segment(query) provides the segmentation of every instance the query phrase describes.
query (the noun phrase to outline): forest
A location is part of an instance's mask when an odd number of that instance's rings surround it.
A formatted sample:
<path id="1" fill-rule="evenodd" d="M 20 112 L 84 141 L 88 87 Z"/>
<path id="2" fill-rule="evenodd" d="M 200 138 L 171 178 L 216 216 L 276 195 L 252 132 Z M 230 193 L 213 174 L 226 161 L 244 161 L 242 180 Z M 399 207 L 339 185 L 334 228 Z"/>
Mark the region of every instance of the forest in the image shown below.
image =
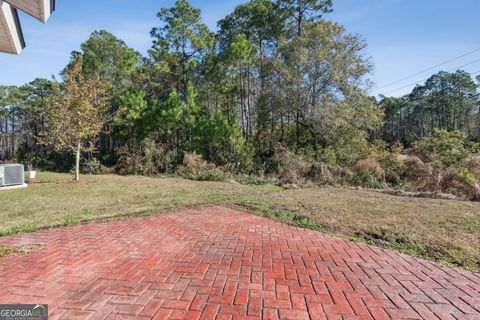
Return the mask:
<path id="1" fill-rule="evenodd" d="M 258 184 L 272 181 L 286 187 L 327 184 L 420 192 L 446 193 L 473 200 L 480 200 L 480 120 L 479 77 L 461 70 L 436 73 L 404 97 L 371 96 L 373 63 L 366 52 L 367 43 L 361 36 L 350 32 L 342 25 L 329 20 L 329 14 L 334 8 L 332 0 L 253 0 L 237 6 L 234 11 L 218 22 L 218 32 L 212 32 L 202 21 L 201 12 L 186 0 L 178 0 L 172 8 L 161 8 L 157 14 L 159 24 L 151 29 L 152 47 L 144 57 L 107 30 L 94 31 L 72 56 L 58 78 L 36 79 L 22 86 L 0 86 L 0 161 L 25 163 L 29 168 L 73 173 L 78 180 L 81 173 L 139 175 L 177 174 L 190 179 L 219 181 L 224 180 Z"/>

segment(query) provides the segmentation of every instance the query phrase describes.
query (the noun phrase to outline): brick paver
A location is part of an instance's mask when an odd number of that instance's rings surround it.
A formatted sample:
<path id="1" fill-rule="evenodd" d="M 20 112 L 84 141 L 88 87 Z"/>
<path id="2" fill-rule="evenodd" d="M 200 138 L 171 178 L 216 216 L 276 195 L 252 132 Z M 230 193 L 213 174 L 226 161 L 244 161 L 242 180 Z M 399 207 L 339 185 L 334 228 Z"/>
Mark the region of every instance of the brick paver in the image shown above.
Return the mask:
<path id="1" fill-rule="evenodd" d="M 0 303 L 49 303 L 50 319 L 327 319 L 480 319 L 480 274 L 442 267 L 437 264 L 365 245 L 326 236 L 319 232 L 301 229 L 223 207 L 167 214 L 155 217 L 76 226 L 4 238 L 0 238 L 0 245 L 28 246 L 32 251 L 26 255 L 14 255 L 0 259 Z"/>

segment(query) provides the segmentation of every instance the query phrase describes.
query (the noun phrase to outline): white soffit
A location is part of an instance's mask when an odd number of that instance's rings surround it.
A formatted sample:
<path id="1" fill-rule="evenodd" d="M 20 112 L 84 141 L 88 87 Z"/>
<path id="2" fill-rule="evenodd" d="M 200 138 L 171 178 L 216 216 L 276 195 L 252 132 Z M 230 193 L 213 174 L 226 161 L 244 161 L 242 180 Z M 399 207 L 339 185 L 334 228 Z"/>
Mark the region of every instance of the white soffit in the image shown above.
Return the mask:
<path id="1" fill-rule="evenodd" d="M 44 23 L 47 21 L 54 9 L 55 4 L 55 0 L 4 0 L 14 7 L 28 14 Z"/>
<path id="2" fill-rule="evenodd" d="M 19 54 L 25 46 L 25 45 L 16 9 L 12 7 L 4 1 L 0 0 L 0 52 L 4 52 L 14 54 Z"/>

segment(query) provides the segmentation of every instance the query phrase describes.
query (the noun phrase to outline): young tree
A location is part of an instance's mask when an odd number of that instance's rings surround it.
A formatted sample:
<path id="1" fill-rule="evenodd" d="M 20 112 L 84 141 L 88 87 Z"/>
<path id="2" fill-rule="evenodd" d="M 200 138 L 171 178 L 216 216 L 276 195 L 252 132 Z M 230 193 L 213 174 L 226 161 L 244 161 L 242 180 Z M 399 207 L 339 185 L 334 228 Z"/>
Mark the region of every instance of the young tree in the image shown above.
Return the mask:
<path id="1" fill-rule="evenodd" d="M 116 105 L 117 113 L 113 120 L 113 125 L 117 130 L 116 135 L 132 146 L 136 144 L 144 138 L 145 134 L 146 126 L 144 122 L 145 120 L 145 114 L 148 106 L 145 97 L 145 92 L 142 90 L 137 90 L 131 89 L 115 99 L 114 104 Z"/>
<path id="2" fill-rule="evenodd" d="M 82 71 L 83 63 L 83 59 L 81 55 L 77 55 L 66 69 L 63 75 L 64 83 L 54 83 L 54 96 L 51 105 L 46 109 L 45 116 L 47 124 L 39 139 L 41 143 L 52 146 L 56 151 L 63 151 L 75 153 L 75 180 L 79 180 L 80 174 L 80 160 L 82 152 L 92 150 L 94 146 L 93 140 L 98 134 L 102 128 L 105 122 L 105 113 L 107 106 L 107 81 L 97 75 L 85 76 Z"/>

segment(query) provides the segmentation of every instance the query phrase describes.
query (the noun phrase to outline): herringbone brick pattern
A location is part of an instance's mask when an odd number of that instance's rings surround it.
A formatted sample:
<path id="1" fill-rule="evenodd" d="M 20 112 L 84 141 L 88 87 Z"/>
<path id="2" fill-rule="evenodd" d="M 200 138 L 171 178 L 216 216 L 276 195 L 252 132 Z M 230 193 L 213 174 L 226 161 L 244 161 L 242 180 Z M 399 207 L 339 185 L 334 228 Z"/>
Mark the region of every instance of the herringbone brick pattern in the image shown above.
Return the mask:
<path id="1" fill-rule="evenodd" d="M 212 208 L 168 214 L 156 217 L 77 226 L 0 239 L 0 245 L 28 246 L 32 248 L 30 254 L 10 256 L 0 259 L 0 303 L 48 303 L 52 319 L 326 319 L 480 319 L 480 275 L 439 266 L 433 263 L 368 246 L 326 236 L 319 232 L 301 229 L 226 208 Z"/>

